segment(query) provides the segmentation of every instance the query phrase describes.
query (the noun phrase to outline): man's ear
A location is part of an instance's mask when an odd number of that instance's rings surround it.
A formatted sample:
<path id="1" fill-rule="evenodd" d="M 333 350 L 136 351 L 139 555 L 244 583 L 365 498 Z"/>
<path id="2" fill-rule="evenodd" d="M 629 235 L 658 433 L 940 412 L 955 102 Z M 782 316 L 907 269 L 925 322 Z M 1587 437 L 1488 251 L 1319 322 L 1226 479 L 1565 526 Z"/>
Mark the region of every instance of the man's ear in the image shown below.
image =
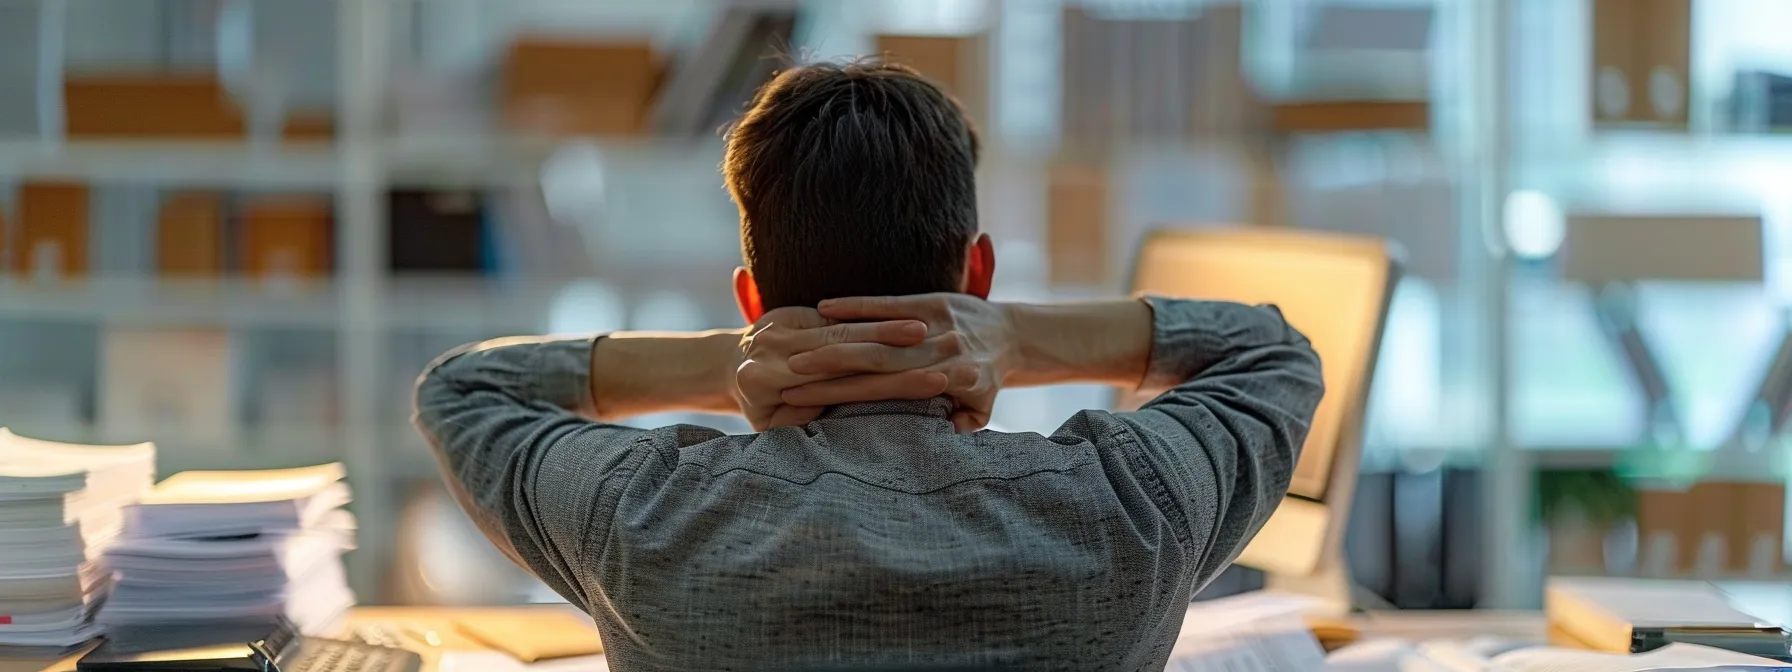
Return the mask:
<path id="1" fill-rule="evenodd" d="M 755 281 L 747 269 L 743 267 L 737 267 L 734 272 L 733 279 L 733 286 L 735 297 L 745 323 L 751 325 L 757 322 L 764 314 L 763 304 Z"/>
<path id="2" fill-rule="evenodd" d="M 992 240 L 987 234 L 979 234 L 972 243 L 967 253 L 967 263 L 964 293 L 983 299 L 987 299 L 991 290 L 996 263 Z"/>

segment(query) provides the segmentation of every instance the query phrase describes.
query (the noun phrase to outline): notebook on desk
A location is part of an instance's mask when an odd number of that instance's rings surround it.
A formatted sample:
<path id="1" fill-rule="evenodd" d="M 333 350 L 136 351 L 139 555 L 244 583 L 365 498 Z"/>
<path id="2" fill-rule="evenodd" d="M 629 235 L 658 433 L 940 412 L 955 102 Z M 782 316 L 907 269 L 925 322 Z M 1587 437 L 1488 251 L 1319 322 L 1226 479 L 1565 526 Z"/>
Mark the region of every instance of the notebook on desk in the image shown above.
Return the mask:
<path id="1" fill-rule="evenodd" d="M 1589 649 L 1618 653 L 1643 653 L 1678 643 L 1698 644 L 1783 661 L 1792 661 L 1792 637 L 1779 625 L 1766 622 L 1733 606 L 1721 590 L 1709 583 L 1694 581 L 1665 581 L 1606 578 L 1551 578 L 1545 593 L 1545 608 L 1552 638 Z"/>

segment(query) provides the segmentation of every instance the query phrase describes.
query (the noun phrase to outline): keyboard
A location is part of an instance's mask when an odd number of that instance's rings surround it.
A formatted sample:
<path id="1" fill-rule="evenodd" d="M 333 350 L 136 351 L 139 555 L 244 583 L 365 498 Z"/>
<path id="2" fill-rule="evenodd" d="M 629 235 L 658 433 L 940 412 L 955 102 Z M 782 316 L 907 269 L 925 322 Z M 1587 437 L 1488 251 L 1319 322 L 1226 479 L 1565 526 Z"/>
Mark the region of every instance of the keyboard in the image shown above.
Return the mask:
<path id="1" fill-rule="evenodd" d="M 284 660 L 279 663 L 277 672 L 420 672 L 421 658 L 412 652 L 397 648 L 344 641 L 314 638 L 306 638 L 290 662 Z"/>

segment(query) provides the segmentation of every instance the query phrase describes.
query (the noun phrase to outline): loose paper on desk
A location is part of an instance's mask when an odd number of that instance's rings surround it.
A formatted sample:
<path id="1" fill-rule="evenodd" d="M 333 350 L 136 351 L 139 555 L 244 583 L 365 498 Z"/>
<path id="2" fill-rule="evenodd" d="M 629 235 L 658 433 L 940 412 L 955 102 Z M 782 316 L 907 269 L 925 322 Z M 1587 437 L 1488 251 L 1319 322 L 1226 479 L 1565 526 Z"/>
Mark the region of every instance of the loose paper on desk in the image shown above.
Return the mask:
<path id="1" fill-rule="evenodd" d="M 1180 635 L 1168 662 L 1167 670 L 1177 672 L 1308 672 L 1325 668 L 1324 651 L 1305 622 L 1304 614 L 1318 604 L 1307 598 L 1258 592 L 1193 604 L 1187 611 Z"/>
<path id="2" fill-rule="evenodd" d="M 1674 644 L 1643 654 L 1625 655 L 1552 647 L 1528 647 L 1512 649 L 1489 656 L 1484 654 L 1491 649 L 1482 641 L 1465 642 L 1431 642 L 1420 648 L 1430 659 L 1443 663 L 1452 670 L 1500 672 L 1678 672 L 1694 670 L 1750 671 L 1792 670 L 1792 665 L 1750 655 L 1690 644 Z"/>
<path id="3" fill-rule="evenodd" d="M 436 672 L 609 672 L 606 656 L 600 655 L 560 659 L 529 664 L 523 663 L 505 653 L 494 651 L 458 651 L 444 653 L 435 667 Z"/>

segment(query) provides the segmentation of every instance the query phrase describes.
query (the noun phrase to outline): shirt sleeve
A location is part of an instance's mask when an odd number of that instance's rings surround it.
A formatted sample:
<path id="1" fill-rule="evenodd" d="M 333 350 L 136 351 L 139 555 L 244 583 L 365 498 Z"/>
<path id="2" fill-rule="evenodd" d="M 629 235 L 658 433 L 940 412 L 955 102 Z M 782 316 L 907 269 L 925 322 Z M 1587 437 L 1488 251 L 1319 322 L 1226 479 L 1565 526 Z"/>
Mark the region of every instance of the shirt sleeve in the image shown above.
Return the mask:
<path id="1" fill-rule="evenodd" d="M 414 424 L 430 444 L 454 498 L 494 545 L 577 605 L 591 603 L 579 580 L 579 562 L 609 528 L 615 504 L 604 496 L 606 481 L 631 479 L 642 460 L 653 453 L 648 431 L 594 421 L 589 381 L 592 351 L 597 339 L 511 338 L 462 346 L 442 356 L 421 375 L 416 387 Z"/>
<path id="2" fill-rule="evenodd" d="M 1288 490 L 1299 453 L 1324 390 L 1319 357 L 1304 336 L 1286 322 L 1278 308 L 1222 302 L 1178 300 L 1152 297 L 1145 299 L 1153 309 L 1154 342 L 1142 390 L 1167 390 L 1134 412 L 1114 415 L 1128 430 L 1117 435 L 1155 492 L 1151 495 L 1182 541 L 1195 551 L 1197 587 L 1204 585 L 1232 562 L 1280 504 Z"/>

